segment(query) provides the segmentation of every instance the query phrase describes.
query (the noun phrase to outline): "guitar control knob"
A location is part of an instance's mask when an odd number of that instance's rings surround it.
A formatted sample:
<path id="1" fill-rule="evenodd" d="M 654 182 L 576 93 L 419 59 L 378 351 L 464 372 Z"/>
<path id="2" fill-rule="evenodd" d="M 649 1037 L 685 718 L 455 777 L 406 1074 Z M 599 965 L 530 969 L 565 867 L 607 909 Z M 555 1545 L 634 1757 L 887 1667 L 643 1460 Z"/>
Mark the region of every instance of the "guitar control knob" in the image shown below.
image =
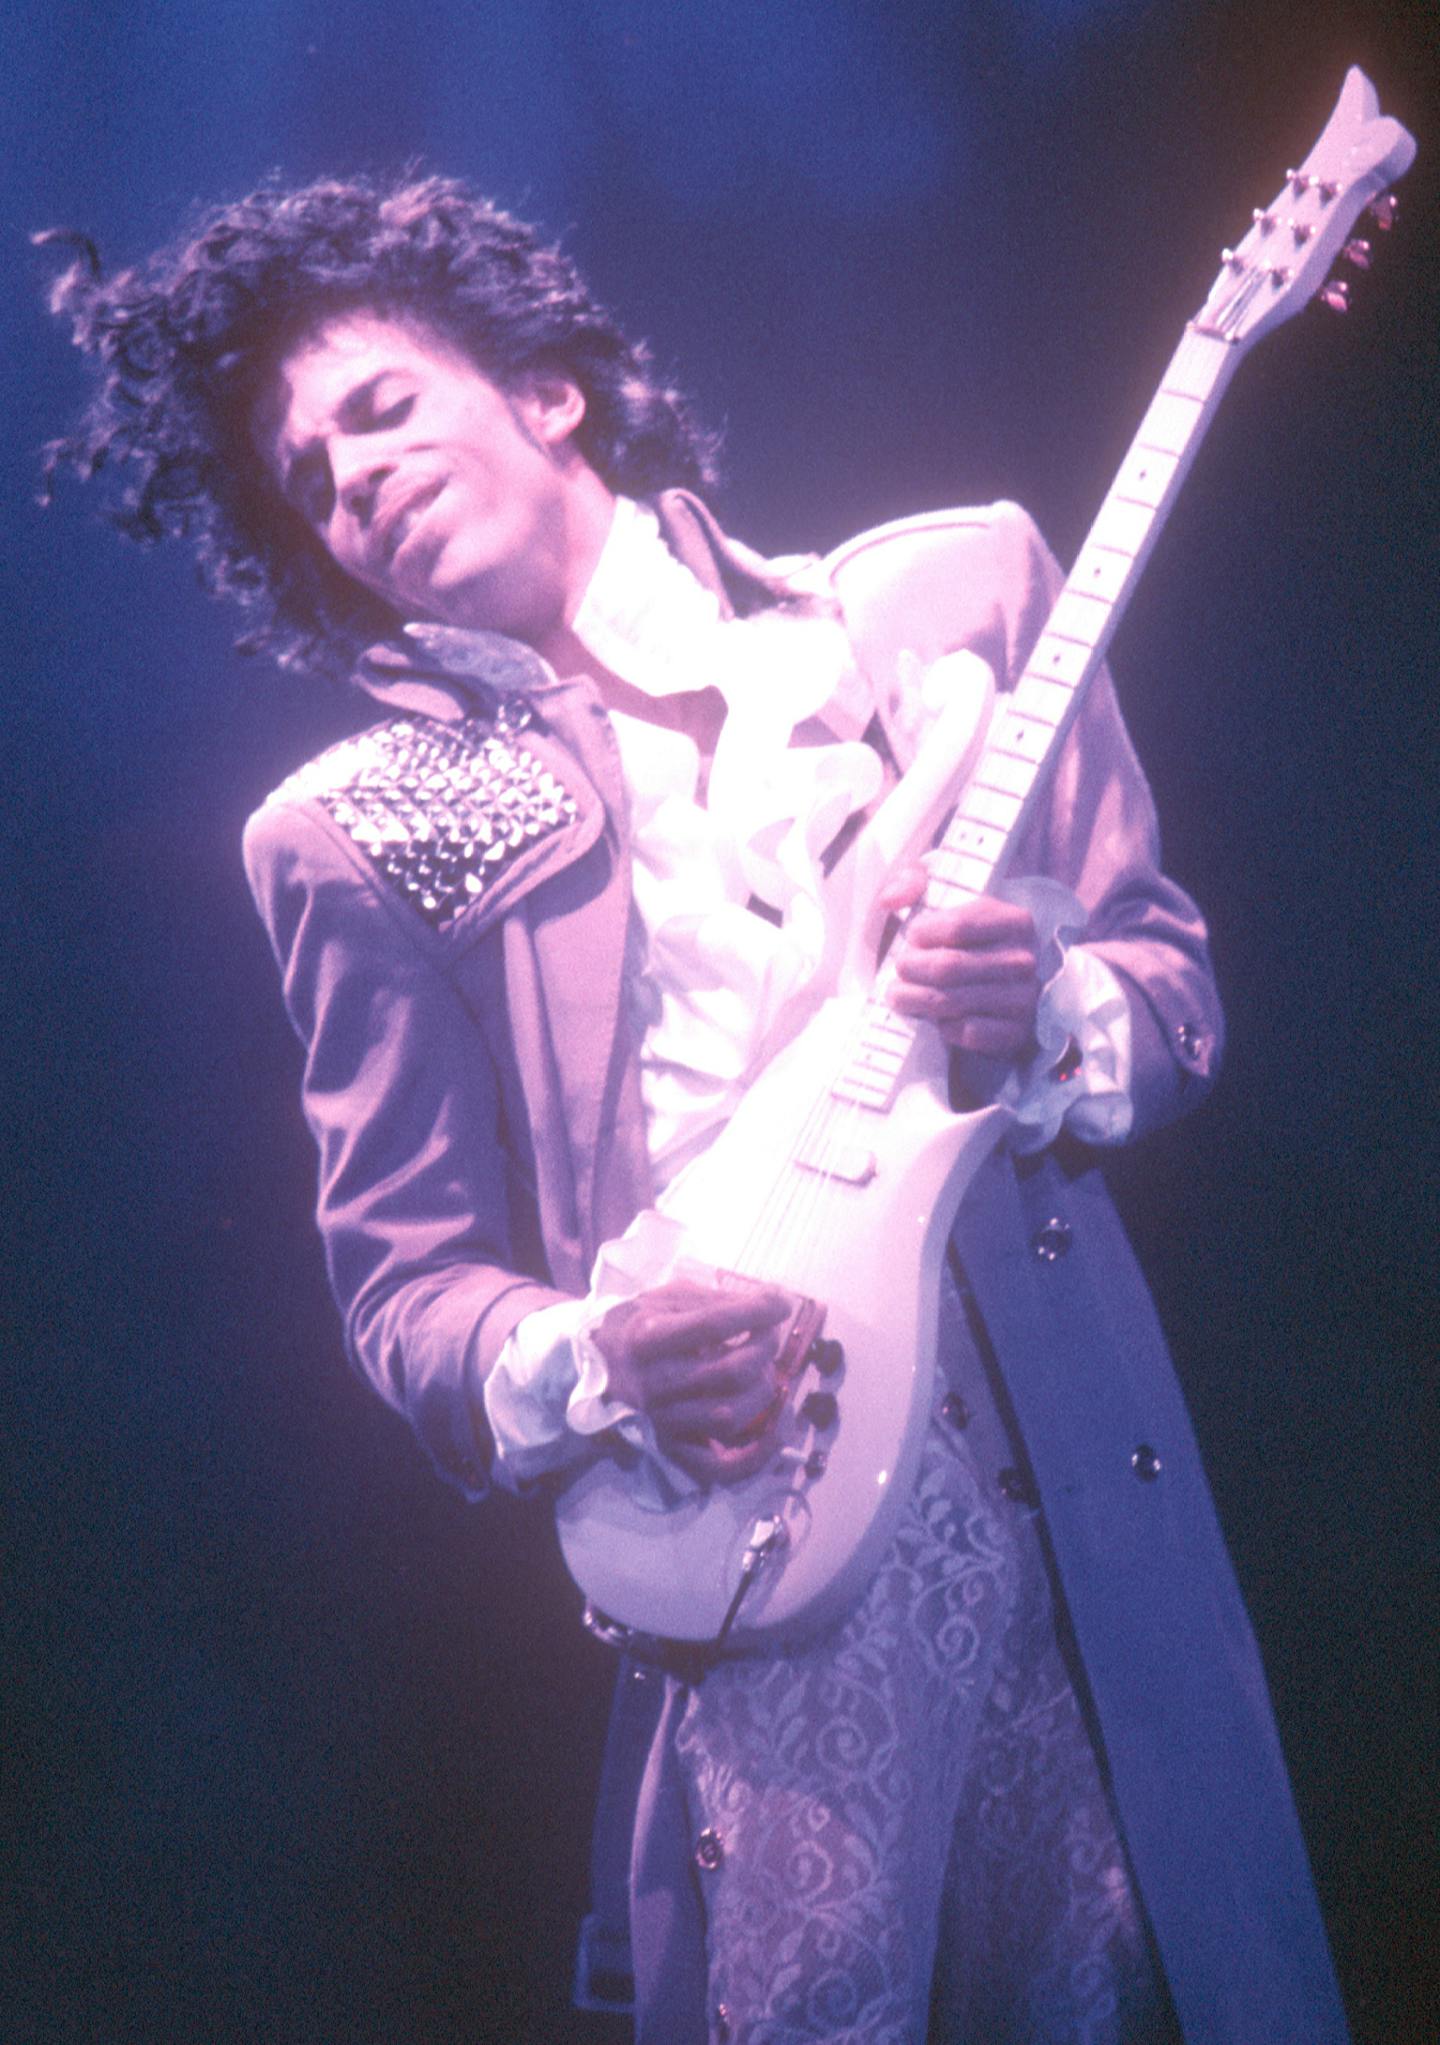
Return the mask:
<path id="1" fill-rule="evenodd" d="M 830 1377 L 838 1372 L 844 1361 L 843 1345 L 837 1340 L 822 1337 L 813 1344 L 810 1353 L 810 1360 L 821 1376 Z"/>
<path id="2" fill-rule="evenodd" d="M 818 1389 L 809 1393 L 800 1405 L 800 1417 L 818 1431 L 825 1431 L 833 1426 L 838 1416 L 838 1402 L 834 1394 Z"/>
<path id="3" fill-rule="evenodd" d="M 1320 301 L 1331 310 L 1338 313 L 1344 313 L 1349 310 L 1350 300 L 1348 283 L 1342 279 L 1337 279 L 1326 285 L 1319 294 Z"/>

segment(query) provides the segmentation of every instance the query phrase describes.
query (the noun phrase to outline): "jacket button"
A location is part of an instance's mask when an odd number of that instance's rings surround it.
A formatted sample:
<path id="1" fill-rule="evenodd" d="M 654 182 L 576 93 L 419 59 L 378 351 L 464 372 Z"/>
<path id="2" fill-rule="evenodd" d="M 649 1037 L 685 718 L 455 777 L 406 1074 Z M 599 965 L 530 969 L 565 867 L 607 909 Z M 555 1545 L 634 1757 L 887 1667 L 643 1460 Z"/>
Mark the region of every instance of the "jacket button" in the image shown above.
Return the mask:
<path id="1" fill-rule="evenodd" d="M 714 2027 L 715 2045 L 729 2045 L 733 2035 L 731 2012 L 727 2004 L 720 2002 L 715 2005 L 714 2016 Z"/>
<path id="2" fill-rule="evenodd" d="M 1033 1510 L 1038 1504 L 1038 1497 L 1033 1485 L 1025 1474 L 1017 1468 L 1008 1466 L 998 1472 L 997 1482 L 1002 1495 L 1010 1502 Z"/>
<path id="3" fill-rule="evenodd" d="M 1181 1055 L 1191 1064 L 1198 1062 L 1202 1053 L 1204 1040 L 1200 1031 L 1193 1022 L 1183 1021 L 1176 1027 L 1176 1039 Z"/>
<path id="4" fill-rule="evenodd" d="M 1070 1247 L 1072 1232 L 1069 1224 L 1059 1217 L 1052 1217 L 1034 1235 L 1031 1246 L 1034 1255 L 1043 1262 L 1052 1263 L 1064 1256 Z"/>
<path id="5" fill-rule="evenodd" d="M 957 1392 L 949 1392 L 943 1400 L 940 1409 L 941 1417 L 958 1431 L 962 1431 L 969 1425 L 971 1417 L 970 1411 L 964 1399 Z"/>
<path id="6" fill-rule="evenodd" d="M 716 1829 L 707 1827 L 698 1835 L 693 1856 L 697 1864 L 703 1871 L 713 1871 L 719 1868 L 724 1858 L 724 1846 L 722 1837 Z"/>
<path id="7" fill-rule="evenodd" d="M 1142 1442 L 1133 1453 L 1131 1459 L 1131 1467 L 1137 1477 L 1143 1482 L 1153 1482 L 1158 1478 L 1163 1466 L 1161 1460 L 1154 1447 L 1148 1443 Z"/>

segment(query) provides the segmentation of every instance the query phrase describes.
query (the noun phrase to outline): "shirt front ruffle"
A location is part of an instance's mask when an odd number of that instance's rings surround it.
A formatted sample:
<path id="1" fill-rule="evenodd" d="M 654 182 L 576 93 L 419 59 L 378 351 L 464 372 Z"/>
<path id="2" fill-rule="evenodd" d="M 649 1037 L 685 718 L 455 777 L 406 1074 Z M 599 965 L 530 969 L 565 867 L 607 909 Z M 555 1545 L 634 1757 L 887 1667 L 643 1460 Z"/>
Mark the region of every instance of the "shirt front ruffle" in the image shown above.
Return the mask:
<path id="1" fill-rule="evenodd" d="M 796 722 L 810 713 L 804 696 L 792 697 L 800 715 L 777 714 L 773 695 L 756 714 L 753 686 L 725 693 L 729 708 L 704 807 L 699 803 L 700 753 L 689 737 L 612 712 L 630 797 L 634 902 L 639 928 L 631 959 L 630 992 L 641 1039 L 641 1081 L 652 1164 L 662 1186 L 708 1139 L 773 1053 L 786 1018 L 796 1013 L 820 969 L 825 951 L 822 854 L 850 815 L 872 802 L 883 784 L 882 764 L 870 748 L 852 740 L 785 750 Z"/>

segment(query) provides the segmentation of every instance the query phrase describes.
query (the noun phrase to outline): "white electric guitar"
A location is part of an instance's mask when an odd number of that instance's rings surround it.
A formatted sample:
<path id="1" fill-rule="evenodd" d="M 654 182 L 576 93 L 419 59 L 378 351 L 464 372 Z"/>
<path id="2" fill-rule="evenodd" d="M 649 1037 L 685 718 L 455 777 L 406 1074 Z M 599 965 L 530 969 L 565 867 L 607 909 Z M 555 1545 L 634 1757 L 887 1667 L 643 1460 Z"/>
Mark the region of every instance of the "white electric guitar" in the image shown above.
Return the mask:
<path id="1" fill-rule="evenodd" d="M 931 1402 L 941 1264 L 948 1230 L 964 1190 L 1010 1121 L 1000 1106 L 957 1116 L 948 1105 L 948 1054 L 935 1030 L 901 1019 L 888 1004 L 889 969 L 876 966 L 878 888 L 897 859 L 930 842 L 947 811 L 926 902 L 950 907 L 973 899 L 997 881 L 1234 370 L 1247 347 L 1317 295 L 1343 309 L 1348 286 L 1325 280 L 1337 256 L 1367 268 L 1370 245 L 1351 234 L 1365 209 L 1385 228 L 1394 211 L 1385 189 L 1410 166 L 1416 145 L 1399 123 L 1380 116 L 1374 87 L 1352 68 L 1323 135 L 1224 262 L 1205 303 L 1188 327 L 1016 687 L 990 704 L 988 672 L 981 667 L 841 865 L 846 898 L 832 995 L 768 1066 L 708 1150 L 684 1170 L 626 1240 L 659 1278 L 677 1252 L 709 1270 L 779 1285 L 801 1300 L 788 1336 L 789 1401 L 776 1455 L 761 1473 L 738 1483 L 669 1490 L 620 1446 L 584 1464 L 556 1501 L 561 1547 L 599 1628 L 738 1651 L 809 1631 L 837 1616 L 864 1590 L 891 1536 L 916 1472 Z"/>

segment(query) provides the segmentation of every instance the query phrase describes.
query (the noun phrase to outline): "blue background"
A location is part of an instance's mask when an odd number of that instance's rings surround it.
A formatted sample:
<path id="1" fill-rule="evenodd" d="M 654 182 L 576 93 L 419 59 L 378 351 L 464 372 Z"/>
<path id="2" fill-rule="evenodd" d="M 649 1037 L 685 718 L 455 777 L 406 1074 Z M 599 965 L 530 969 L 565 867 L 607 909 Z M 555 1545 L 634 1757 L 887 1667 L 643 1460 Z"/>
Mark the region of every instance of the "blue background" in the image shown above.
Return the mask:
<path id="1" fill-rule="evenodd" d="M 170 236 L 191 202 L 238 195 L 274 166 L 296 178 L 408 160 L 463 174 L 564 237 L 599 289 L 726 431 L 725 519 L 758 545 L 822 547 L 875 520 L 941 503 L 1019 497 L 1070 558 L 1215 262 L 1320 128 L 1351 60 L 1421 141 L 1401 220 L 1346 321 L 1307 311 L 1244 365 L 1116 644 L 1123 700 L 1165 820 L 1169 866 L 1209 909 L 1233 1033 L 1227 1080 L 1204 1116 L 1119 1160 L 1115 1177 L 1171 1331 L 1264 1652 L 1359 2038 L 1433 2039 L 1433 1554 L 1435 946 L 1438 19 L 1433 5 L 1112 0 L 549 0 L 461 7 L 407 0 L 114 6 L 11 0 L 0 42 L 8 292 L 3 320 L 5 801 L 10 1167 L 4 1649 L 7 1912 L 0 2031 L 9 2040 L 550 2041 L 610 2035 L 565 2014 L 609 1668 L 584 1637 L 543 1516 L 505 1500 L 472 1512 L 437 1485 L 403 1430 L 347 1376 L 309 1222 L 313 1164 L 295 1100 L 298 1063 L 236 857 L 243 816 L 294 763 L 364 716 L 343 698 L 240 660 L 181 552 L 122 546 L 73 487 L 47 515 L 33 506 L 40 443 L 69 423 L 84 388 L 23 237 L 35 226 L 82 225 L 119 262 Z"/>

